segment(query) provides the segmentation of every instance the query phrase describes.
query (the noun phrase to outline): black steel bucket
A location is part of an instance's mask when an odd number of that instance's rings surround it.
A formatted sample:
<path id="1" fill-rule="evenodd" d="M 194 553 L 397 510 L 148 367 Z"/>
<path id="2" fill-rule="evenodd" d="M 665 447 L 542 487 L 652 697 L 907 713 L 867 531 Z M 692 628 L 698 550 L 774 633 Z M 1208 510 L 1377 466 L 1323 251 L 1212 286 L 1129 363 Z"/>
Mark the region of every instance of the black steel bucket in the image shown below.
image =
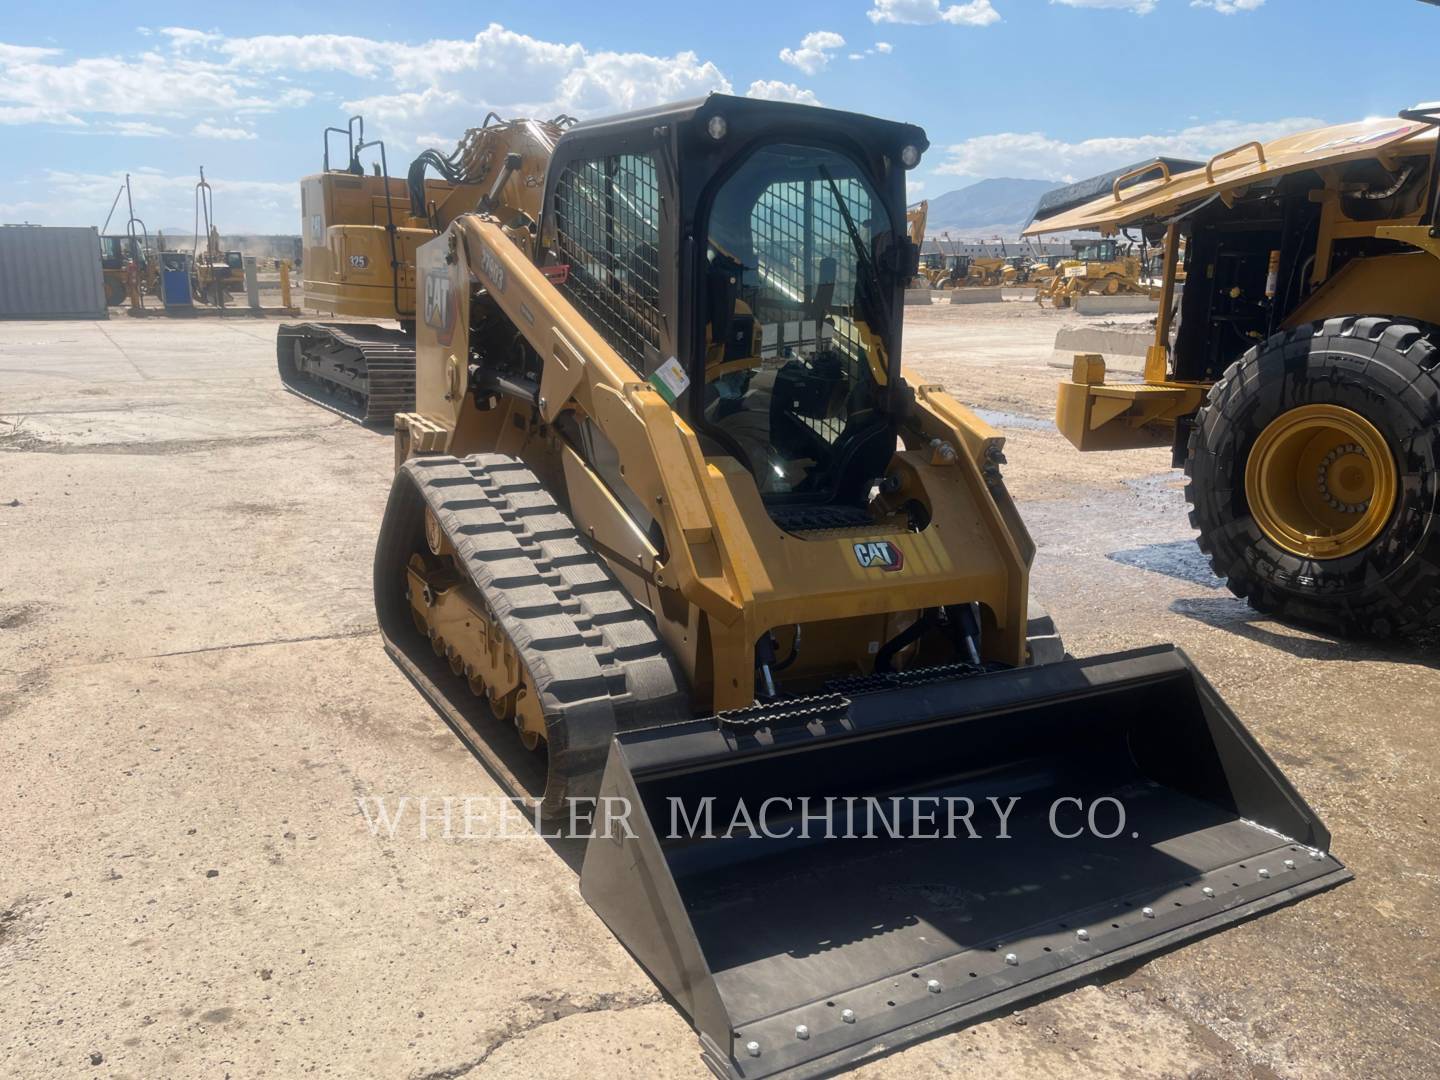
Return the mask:
<path id="1" fill-rule="evenodd" d="M 729 1077 L 818 1075 L 942 1029 L 957 1026 L 1349 880 L 1350 873 L 1328 853 L 1329 835 L 1310 808 L 1181 652 L 1164 647 L 801 703 L 767 720 L 710 718 L 617 735 L 604 774 L 597 835 L 588 843 L 580 884 L 584 897 L 692 1020 L 711 1069 Z"/>

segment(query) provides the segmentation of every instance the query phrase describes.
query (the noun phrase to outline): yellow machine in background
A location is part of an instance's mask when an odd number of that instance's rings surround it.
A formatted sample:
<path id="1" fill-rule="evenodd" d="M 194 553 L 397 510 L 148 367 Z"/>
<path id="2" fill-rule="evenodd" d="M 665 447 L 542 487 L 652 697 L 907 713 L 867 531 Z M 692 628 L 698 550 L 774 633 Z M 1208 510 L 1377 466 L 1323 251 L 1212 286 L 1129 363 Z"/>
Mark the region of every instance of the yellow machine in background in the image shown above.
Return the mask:
<path id="1" fill-rule="evenodd" d="M 712 94 L 704 100 L 583 123 L 557 137 L 544 167 L 488 174 L 525 180 L 526 212 L 496 197 L 456 216 L 416 252 L 416 404 L 395 418 L 396 470 L 373 561 L 376 609 L 387 650 L 455 731 L 514 794 L 534 798 L 549 821 L 593 814 L 580 892 L 697 1027 L 710 1069 L 734 1080 L 826 1072 L 1136 959 L 1346 880 L 1323 826 L 1181 653 L 1164 646 L 1086 660 L 1065 659 L 1058 636 L 1028 599 L 1033 544 L 1001 477 L 1003 436 L 938 386 L 906 372 L 901 353 L 904 292 L 918 266 L 905 215 L 905 179 L 929 145 L 920 128 L 822 108 Z M 1016 810 L 1003 843 L 918 838 L 931 807 L 962 806 L 983 792 Z M 1047 819 L 1057 801 L 1123 799 L 1131 822 L 1120 835 L 1059 839 Z M 845 806 L 892 808 L 901 831 L 846 832 Z M 739 812 L 771 814 L 764 832 L 725 831 Z M 830 812 L 837 828 L 798 832 L 801 815 Z M 677 832 L 708 813 L 720 829 Z"/>
<path id="2" fill-rule="evenodd" d="M 1003 284 L 1007 264 L 1006 257 L 982 256 L 968 256 L 964 277 L 956 280 L 955 287 L 992 287 Z"/>
<path id="3" fill-rule="evenodd" d="M 157 288 L 159 264 L 143 238 L 138 235 L 101 235 L 100 240 L 100 256 L 107 306 L 119 306 L 127 303 L 132 289 L 132 279 L 141 295 L 153 294 Z"/>
<path id="4" fill-rule="evenodd" d="M 1075 298 L 1081 295 L 1149 294 L 1150 290 L 1142 281 L 1143 267 L 1140 257 L 1128 246 L 1122 250 L 1116 240 L 1107 238 L 1087 244 L 1078 250 L 1074 259 L 1063 262 L 1043 296 L 1058 307 L 1072 306 Z"/>
<path id="5" fill-rule="evenodd" d="M 556 140 L 572 119 L 563 116 L 551 121 L 519 120 L 503 121 L 491 112 L 481 127 L 467 131 L 449 156 L 428 149 L 412 163 L 406 179 L 389 176 L 383 141 L 365 139 L 363 119 L 353 116 L 346 129 L 327 128 L 322 172 L 301 181 L 304 307 L 325 313 L 394 322 L 395 326 L 355 322 L 282 325 L 277 338 L 277 359 L 282 380 L 290 390 L 362 423 L 389 424 L 394 414 L 414 407 L 415 251 L 458 215 L 481 206 L 502 214 L 518 228 L 529 228 L 539 212 L 539 182 Z M 344 168 L 331 169 L 330 135 L 346 137 L 347 159 Z M 379 152 L 372 175 L 360 161 L 367 151 Z M 429 168 L 441 173 L 442 180 L 426 180 Z"/>
<path id="6" fill-rule="evenodd" d="M 195 299 L 218 307 L 224 307 L 228 297 L 245 290 L 243 254 L 237 250 L 223 250 L 214 216 L 213 191 L 201 167 L 195 190 L 196 228 L 190 263 L 192 290 Z M 200 247 L 200 237 L 204 236 L 204 249 Z"/>
<path id="7" fill-rule="evenodd" d="M 1111 382 L 1101 356 L 1078 356 L 1071 380 L 1061 383 L 1056 416 L 1060 431 L 1082 451 L 1170 445 L 1174 464 L 1185 466 L 1191 518 L 1216 574 L 1257 609 L 1347 634 L 1404 632 L 1440 622 L 1440 237 L 1435 144 L 1440 105 L 1424 105 L 1386 117 L 1298 133 L 1267 143 L 1249 142 L 1182 169 L 1161 160 L 1107 179 L 1110 192 L 1078 205 L 1051 207 L 1027 232 L 1139 229 L 1165 252 L 1158 320 L 1141 382 Z M 1171 317 L 1178 284 L 1186 271 L 1178 328 Z"/>
<path id="8" fill-rule="evenodd" d="M 923 200 L 906 210 L 907 233 L 912 244 L 919 250 L 923 248 L 928 217 L 928 200 Z M 919 289 L 935 287 L 941 263 L 935 255 L 923 257 L 917 274 L 910 283 L 910 288 Z"/>
<path id="9" fill-rule="evenodd" d="M 131 299 L 137 300 L 145 294 L 153 294 L 158 291 L 159 263 L 151 246 L 148 231 L 143 221 L 135 215 L 130 175 L 127 173 L 117 192 L 104 224 L 100 227 L 100 258 L 107 306 L 119 306 Z M 107 234 L 107 229 L 122 194 L 126 197 L 128 215 L 124 235 Z"/>

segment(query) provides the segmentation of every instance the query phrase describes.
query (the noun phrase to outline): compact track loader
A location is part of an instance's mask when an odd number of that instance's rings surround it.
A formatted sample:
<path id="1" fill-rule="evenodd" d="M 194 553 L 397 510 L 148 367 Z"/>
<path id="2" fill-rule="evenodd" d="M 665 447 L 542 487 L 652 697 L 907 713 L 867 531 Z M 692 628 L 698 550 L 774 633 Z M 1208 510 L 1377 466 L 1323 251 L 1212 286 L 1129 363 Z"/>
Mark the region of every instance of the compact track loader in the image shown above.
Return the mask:
<path id="1" fill-rule="evenodd" d="M 376 608 L 387 649 L 460 737 L 509 789 L 561 823 L 580 805 L 595 812 L 580 879 L 582 894 L 697 1027 L 705 1061 L 721 1077 L 813 1076 L 1148 955 L 1346 880 L 1323 825 L 1182 653 L 1168 646 L 1082 660 L 1067 659 L 1051 623 L 1028 606 L 1033 546 L 1001 477 L 1003 437 L 937 386 L 901 376 L 903 295 L 918 258 L 905 229 L 905 176 L 929 145 L 920 128 L 819 108 L 714 95 L 703 100 L 583 123 L 557 139 L 532 218 L 465 212 L 417 252 L 417 409 L 395 417 L 396 472 L 373 562 Z"/>
<path id="2" fill-rule="evenodd" d="M 1072 378 L 1060 384 L 1056 426 L 1082 451 L 1168 445 L 1175 465 L 1184 467 L 1191 522 L 1216 574 L 1258 610 L 1341 634 L 1400 634 L 1440 623 L 1440 173 L 1435 164 L 1440 103 L 1371 119 L 1236 146 L 1202 163 L 1161 159 L 1075 186 L 1082 198 L 1047 196 L 1027 234 L 1077 229 L 1141 233 L 1165 252 L 1156 330 L 1140 382 L 1109 382 L 1099 356 L 1077 356 Z"/>

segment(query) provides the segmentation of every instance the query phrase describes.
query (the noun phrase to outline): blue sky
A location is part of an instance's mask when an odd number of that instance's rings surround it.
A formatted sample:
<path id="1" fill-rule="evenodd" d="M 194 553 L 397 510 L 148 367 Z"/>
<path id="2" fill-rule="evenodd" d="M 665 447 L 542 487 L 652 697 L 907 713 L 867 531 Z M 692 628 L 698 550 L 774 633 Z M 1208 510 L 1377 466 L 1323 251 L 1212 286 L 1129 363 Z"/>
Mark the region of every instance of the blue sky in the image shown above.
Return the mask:
<path id="1" fill-rule="evenodd" d="M 1081 177 L 1163 151 L 1194 156 L 1316 124 L 1394 113 L 1402 105 L 1440 97 L 1424 62 L 1394 61 L 1396 43 L 1440 41 L 1440 8 L 1413 0 L 845 0 L 684 5 L 671 2 L 340 4 L 101 4 L 24 2 L 0 23 L 0 130 L 9 160 L 0 194 L 0 221 L 99 225 L 125 171 L 133 174 L 138 214 L 153 227 L 192 225 L 196 169 L 203 164 L 214 186 L 217 218 L 224 231 L 297 231 L 299 177 L 320 167 L 320 129 L 358 109 L 367 115 L 367 134 L 386 137 L 393 172 L 426 145 L 449 147 L 491 107 L 505 115 L 598 114 L 720 90 L 806 101 L 917 122 L 926 128 L 933 146 L 915 175 L 915 197 L 932 196 L 986 176 Z"/>

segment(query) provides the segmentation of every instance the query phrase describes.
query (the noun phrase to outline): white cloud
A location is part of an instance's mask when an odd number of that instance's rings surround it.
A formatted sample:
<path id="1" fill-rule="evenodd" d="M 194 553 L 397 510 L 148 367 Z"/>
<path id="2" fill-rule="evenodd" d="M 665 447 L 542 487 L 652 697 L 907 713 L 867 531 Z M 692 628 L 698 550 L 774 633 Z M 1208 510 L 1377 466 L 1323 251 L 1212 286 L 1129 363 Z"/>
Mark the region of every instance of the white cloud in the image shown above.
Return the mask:
<path id="1" fill-rule="evenodd" d="M 67 60 L 59 50 L 0 46 L 0 124 L 49 123 L 74 126 L 85 123 L 87 114 L 154 118 L 192 114 L 203 111 L 258 112 L 297 103 L 294 91 L 277 96 L 269 84 L 188 54 L 143 52 L 132 57 L 85 57 Z"/>
<path id="2" fill-rule="evenodd" d="M 0 105 L 0 125 L 16 125 L 45 123 L 72 126 L 84 126 L 84 120 L 65 109 L 42 106 L 12 106 Z"/>
<path id="3" fill-rule="evenodd" d="M 1114 10 L 1127 10 L 1139 15 L 1145 15 L 1154 11 L 1156 6 L 1156 0 L 1050 0 L 1050 4 L 1058 4 L 1069 7 Z"/>
<path id="4" fill-rule="evenodd" d="M 7 195 L 17 199 L 0 206 L 0 212 L 11 219 L 23 215 L 34 223 L 64 225 L 101 224 L 119 186 L 124 182 L 124 171 L 105 173 L 50 170 L 33 180 L 7 186 Z M 277 182 L 233 179 L 206 173 L 214 192 L 217 222 L 222 233 L 294 233 L 299 227 L 299 186 L 295 181 Z M 194 220 L 194 188 L 199 175 L 192 173 L 173 175 L 144 167 L 130 170 L 136 215 L 146 222 L 151 230 L 182 227 L 182 235 L 166 234 L 167 246 L 188 249 Z"/>
<path id="5" fill-rule="evenodd" d="M 993 7 L 991 0 L 968 0 L 942 7 L 940 0 L 872 0 L 874 6 L 866 14 L 873 23 L 896 23 L 916 25 L 926 25 L 939 22 L 980 27 L 987 26 L 1000 21 L 1001 16 Z"/>
<path id="6" fill-rule="evenodd" d="M 348 112 L 362 111 L 371 122 L 371 132 L 413 147 L 443 131 L 455 132 L 444 141 L 451 146 L 458 134 L 478 121 L 477 101 L 505 116 L 551 117 L 561 113 L 588 115 L 611 113 L 733 89 L 721 69 L 689 50 L 663 57 L 637 52 L 593 51 L 581 44 L 541 40 L 493 23 L 469 38 L 440 39 L 414 44 L 335 34 L 232 37 L 166 28 L 179 56 L 211 62 L 219 71 L 243 77 L 264 77 L 263 84 L 273 88 L 273 73 L 296 77 L 332 72 L 365 80 L 342 105 Z M 276 107 L 302 103 L 314 94 L 300 86 L 291 86 L 275 98 Z"/>
<path id="7" fill-rule="evenodd" d="M 790 102 L 815 106 L 822 104 L 813 91 L 801 88 L 794 84 L 776 80 L 756 80 L 749 85 L 745 97 Z"/>
<path id="8" fill-rule="evenodd" d="M 845 45 L 845 40 L 840 34 L 821 30 L 806 34 L 798 49 L 784 48 L 779 52 L 779 57 L 782 61 L 795 67 L 809 75 L 814 75 L 826 68 L 831 58 L 831 53 Z"/>
<path id="9" fill-rule="evenodd" d="M 583 62 L 568 72 L 560 82 L 557 93 L 564 111 L 592 114 L 631 110 L 665 102 L 693 98 L 715 90 L 730 93 L 731 85 L 714 63 L 700 60 L 694 52 L 685 51 L 670 57 L 659 57 L 641 53 L 585 53 Z"/>
<path id="10" fill-rule="evenodd" d="M 733 88 L 718 66 L 688 50 L 664 57 L 637 52 L 593 51 L 578 43 L 545 41 L 492 24 L 470 38 L 435 40 L 413 44 L 337 34 L 236 37 L 185 27 L 169 27 L 150 33 L 160 48 L 132 55 L 69 59 L 57 50 L 0 44 L 0 125 L 47 123 L 80 127 L 100 116 L 124 116 L 131 122 L 186 116 L 236 135 L 238 116 L 305 105 L 320 91 L 334 94 L 334 84 L 317 80 L 330 72 L 356 81 L 342 107 L 363 110 L 375 121 L 374 133 L 413 147 L 421 134 L 454 131 L 448 142 L 479 120 L 477 101 L 507 116 L 591 115 L 617 112 Z"/>
<path id="11" fill-rule="evenodd" d="M 893 52 L 893 46 L 887 42 L 878 42 L 873 46 L 867 48 L 862 52 L 853 52 L 848 55 L 848 59 L 855 61 L 862 61 L 868 56 L 879 54 L 889 54 Z"/>
<path id="12" fill-rule="evenodd" d="M 258 138 L 256 133 L 245 128 L 219 126 L 208 120 L 196 124 L 191 131 L 192 135 L 201 138 L 224 140 L 254 140 Z"/>
<path id="13" fill-rule="evenodd" d="M 1191 7 L 1209 8 L 1221 14 L 1229 15 L 1256 10 L 1264 4 L 1266 0 L 1191 0 Z"/>
<path id="14" fill-rule="evenodd" d="M 257 71 L 311 72 L 316 71 L 340 71 L 363 77 L 378 75 L 386 66 L 388 49 L 406 50 L 412 48 L 354 36 L 321 34 L 317 35 L 261 35 L 244 38 L 228 38 L 206 35 L 205 45 L 227 57 L 232 66 Z"/>
<path id="15" fill-rule="evenodd" d="M 1203 160 L 1219 152 L 1249 140 L 1265 141 L 1324 124 L 1320 119 L 1298 117 L 1259 122 L 1221 121 L 1194 126 L 1170 133 L 1090 138 L 1073 142 L 1050 137 L 1041 132 L 993 134 L 975 137 L 946 148 L 946 160 L 935 169 L 936 173 L 974 177 L 1008 176 L 1073 181 L 1159 155 Z"/>
<path id="16" fill-rule="evenodd" d="M 906 182 L 906 186 L 907 198 L 913 199 L 914 196 L 922 192 L 926 186 L 926 181 L 918 179 L 911 179 L 907 177 Z"/>
<path id="17" fill-rule="evenodd" d="M 145 121 L 113 121 L 95 130 L 99 133 L 109 133 L 132 137 L 153 137 L 168 136 L 173 134 L 168 128 Z"/>
<path id="18" fill-rule="evenodd" d="M 52 56 L 59 55 L 61 50 L 50 48 L 14 45 L 0 42 L 0 66 L 37 61 Z"/>
<path id="19" fill-rule="evenodd" d="M 177 27 L 160 28 L 159 33 L 166 38 L 175 49 L 182 50 L 210 45 L 223 40 L 222 35 L 212 32 L 205 32 L 189 28 Z M 146 31 L 147 37 L 150 32 Z"/>

